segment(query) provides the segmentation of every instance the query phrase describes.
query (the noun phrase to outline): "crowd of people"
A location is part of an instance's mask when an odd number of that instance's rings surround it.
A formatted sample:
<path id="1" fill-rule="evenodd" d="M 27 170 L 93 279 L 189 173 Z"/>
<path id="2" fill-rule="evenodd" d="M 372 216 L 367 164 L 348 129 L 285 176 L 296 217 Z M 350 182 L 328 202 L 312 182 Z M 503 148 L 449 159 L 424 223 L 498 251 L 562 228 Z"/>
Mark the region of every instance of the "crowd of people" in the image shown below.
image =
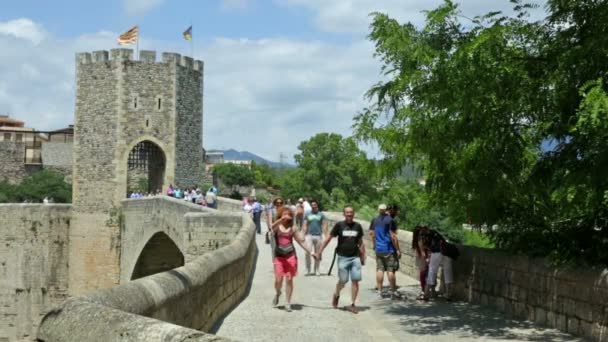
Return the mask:
<path id="1" fill-rule="evenodd" d="M 175 187 L 171 184 L 167 189 L 165 195 L 171 197 L 211 208 L 217 209 L 217 195 L 218 189 L 214 186 L 210 187 L 205 193 L 198 187 L 185 188 Z M 138 191 L 133 191 L 128 194 L 128 198 L 133 199 L 159 196 L 163 195 L 161 191 L 159 191 L 146 193 Z"/>
<path id="2" fill-rule="evenodd" d="M 253 196 L 243 201 L 243 209 L 251 214 L 256 224 L 256 233 L 261 234 L 260 217 L 265 217 L 267 226 L 266 241 L 271 246 L 275 278 L 275 295 L 271 303 L 276 307 L 281 299 L 283 283 L 285 287 L 285 309 L 291 312 L 291 299 L 294 287 L 294 278 L 298 273 L 298 263 L 294 242 L 299 244 L 305 251 L 307 275 L 320 275 L 319 265 L 324 250 L 333 238 L 338 238 L 334 261 L 337 261 L 338 279 L 332 298 L 332 307 L 337 308 L 339 304 L 341 291 L 350 280 L 351 292 L 350 305 L 345 308 L 354 313 L 358 312 L 356 302 L 362 277 L 362 268 L 365 264 L 366 252 L 363 240 L 364 230 L 354 219 L 356 210 L 351 206 L 346 206 L 343 210 L 343 220 L 338 222 L 328 232 L 328 220 L 320 209 L 318 201 L 300 198 L 294 206 L 279 197 L 264 206 Z M 419 273 L 421 289 L 418 299 L 424 302 L 440 295 L 436 288 L 439 267 L 442 266 L 445 286 L 441 294 L 446 300 L 451 301 L 451 284 L 453 283 L 452 262 L 458 255 L 457 247 L 450 243 L 438 232 L 425 225 L 419 225 L 414 229 L 411 247 Z M 396 218 L 399 212 L 399 206 L 381 204 L 378 208 L 378 215 L 370 223 L 368 231 L 376 258 L 376 292 L 380 298 L 398 299 L 402 296 L 397 290 L 396 274 L 399 269 L 402 251 L 397 234 L 398 226 Z M 388 293 L 383 286 L 385 273 L 389 283 Z"/>

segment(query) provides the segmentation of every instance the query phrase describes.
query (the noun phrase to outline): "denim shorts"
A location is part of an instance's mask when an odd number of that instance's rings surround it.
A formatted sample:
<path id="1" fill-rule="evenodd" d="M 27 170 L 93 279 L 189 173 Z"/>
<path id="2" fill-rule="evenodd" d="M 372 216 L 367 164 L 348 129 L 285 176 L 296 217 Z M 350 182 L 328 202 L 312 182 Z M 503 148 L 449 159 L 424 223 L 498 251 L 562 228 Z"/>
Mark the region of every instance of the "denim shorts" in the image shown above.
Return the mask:
<path id="1" fill-rule="evenodd" d="M 338 275 L 340 283 L 347 283 L 349 280 L 354 281 L 359 281 L 362 279 L 361 268 L 361 261 L 358 256 L 350 257 L 346 257 L 337 255 L 338 269 Z"/>

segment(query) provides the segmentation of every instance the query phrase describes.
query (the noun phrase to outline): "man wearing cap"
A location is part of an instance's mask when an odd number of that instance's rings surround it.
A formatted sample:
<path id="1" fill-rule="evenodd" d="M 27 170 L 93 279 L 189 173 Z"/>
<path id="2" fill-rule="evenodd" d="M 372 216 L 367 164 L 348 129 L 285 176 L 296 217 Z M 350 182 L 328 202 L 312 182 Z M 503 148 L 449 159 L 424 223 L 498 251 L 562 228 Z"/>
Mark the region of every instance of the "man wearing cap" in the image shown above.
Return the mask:
<path id="1" fill-rule="evenodd" d="M 396 280 L 395 273 L 399 268 L 399 260 L 401 253 L 397 236 L 397 225 L 391 216 L 387 214 L 387 206 L 381 203 L 378 208 L 379 214 L 370 224 L 370 235 L 376 256 L 377 273 L 376 274 L 376 286 L 379 296 L 382 297 L 382 292 L 384 277 L 384 272 L 388 273 L 388 278 L 391 290 L 391 299 L 395 298 L 396 294 Z"/>

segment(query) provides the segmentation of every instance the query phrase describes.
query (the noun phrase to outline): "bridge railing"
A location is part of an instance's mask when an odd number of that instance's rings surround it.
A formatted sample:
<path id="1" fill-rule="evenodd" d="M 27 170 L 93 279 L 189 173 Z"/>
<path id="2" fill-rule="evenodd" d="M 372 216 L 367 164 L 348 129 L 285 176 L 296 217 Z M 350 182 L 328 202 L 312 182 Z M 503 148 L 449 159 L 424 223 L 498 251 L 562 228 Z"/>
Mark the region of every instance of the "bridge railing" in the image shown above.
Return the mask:
<path id="1" fill-rule="evenodd" d="M 242 226 L 230 244 L 203 255 L 178 268 L 139 279 L 111 288 L 95 292 L 89 295 L 70 299 L 48 313 L 42 320 L 38 333 L 38 340 L 45 341 L 180 341 L 187 339 L 193 341 L 221 341 L 225 339 L 202 332 L 207 331 L 227 312 L 242 299 L 245 294 L 249 279 L 253 271 L 256 252 L 253 223 L 247 215 L 240 213 L 218 212 L 212 213 L 188 213 L 189 220 L 199 217 L 220 216 L 239 216 L 242 221 Z"/>

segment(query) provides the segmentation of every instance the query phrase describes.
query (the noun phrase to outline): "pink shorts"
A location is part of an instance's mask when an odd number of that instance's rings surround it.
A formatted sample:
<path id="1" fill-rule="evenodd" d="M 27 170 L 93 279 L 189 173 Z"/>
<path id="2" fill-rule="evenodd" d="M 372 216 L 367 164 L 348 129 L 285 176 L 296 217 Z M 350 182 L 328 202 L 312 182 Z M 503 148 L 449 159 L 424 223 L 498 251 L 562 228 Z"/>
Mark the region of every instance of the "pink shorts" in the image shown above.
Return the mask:
<path id="1" fill-rule="evenodd" d="M 295 277 L 297 274 L 297 258 L 294 252 L 292 255 L 284 257 L 274 257 L 274 270 L 276 276 L 284 276 Z"/>

